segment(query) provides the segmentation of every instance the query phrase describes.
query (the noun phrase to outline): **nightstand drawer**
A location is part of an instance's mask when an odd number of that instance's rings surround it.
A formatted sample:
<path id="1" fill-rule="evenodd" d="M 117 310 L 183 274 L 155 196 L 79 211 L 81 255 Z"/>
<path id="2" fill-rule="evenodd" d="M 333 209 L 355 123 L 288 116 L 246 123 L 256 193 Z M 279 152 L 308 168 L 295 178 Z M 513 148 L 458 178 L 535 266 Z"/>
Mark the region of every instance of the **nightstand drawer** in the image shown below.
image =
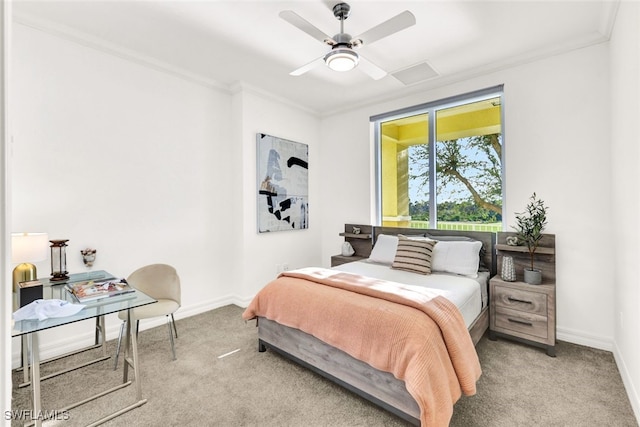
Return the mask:
<path id="1" fill-rule="evenodd" d="M 548 317 L 502 307 L 495 307 L 495 324 L 496 330 L 502 329 L 507 330 L 514 331 L 526 334 L 545 339 L 548 337 Z"/>
<path id="2" fill-rule="evenodd" d="M 495 286 L 493 289 L 494 294 L 493 296 L 496 307 L 504 307 L 529 313 L 541 315 L 546 318 L 547 314 L 547 295 L 543 293 L 532 292 L 500 286 Z"/>

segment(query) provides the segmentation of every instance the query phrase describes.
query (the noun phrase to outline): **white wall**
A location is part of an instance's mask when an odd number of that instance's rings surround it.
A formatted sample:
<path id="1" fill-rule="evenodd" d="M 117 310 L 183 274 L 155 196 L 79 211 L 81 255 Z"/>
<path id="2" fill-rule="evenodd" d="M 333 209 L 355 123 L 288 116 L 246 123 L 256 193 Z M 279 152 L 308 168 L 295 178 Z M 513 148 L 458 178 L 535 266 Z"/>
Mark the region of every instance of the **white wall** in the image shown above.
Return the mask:
<path id="1" fill-rule="evenodd" d="M 337 235 L 344 230 L 344 223 L 361 224 L 373 224 L 372 212 L 374 177 L 374 155 L 369 124 L 370 112 L 367 108 L 329 117 L 323 119 L 321 132 L 323 144 L 321 167 L 333 173 L 323 174 L 323 184 L 321 188 L 322 212 L 324 223 L 322 238 L 322 266 L 329 267 L 331 255 L 340 254 L 344 238 Z"/>
<path id="2" fill-rule="evenodd" d="M 256 292 L 277 275 L 279 265 L 287 264 L 290 269 L 320 264 L 321 258 L 321 248 L 319 244 L 323 222 L 321 203 L 321 189 L 324 185 L 325 170 L 320 163 L 320 144 L 319 119 L 312 114 L 262 93 L 253 88 L 239 87 L 234 96 L 235 114 L 240 115 L 239 126 L 241 150 L 238 173 L 242 180 L 239 192 L 242 196 L 238 212 L 241 212 L 242 224 L 241 234 L 243 246 L 240 258 L 241 286 L 233 289 L 243 305 L 248 304 Z M 304 230 L 296 230 L 268 233 L 258 233 L 256 215 L 257 210 L 256 141 L 256 133 L 263 133 L 302 143 L 309 145 L 309 228 Z"/>
<path id="3" fill-rule="evenodd" d="M 369 116 L 504 83 L 506 196 L 505 203 L 507 230 L 514 222 L 514 213 L 523 209 L 534 190 L 549 206 L 549 221 L 547 232 L 557 234 L 557 326 L 560 339 L 612 350 L 614 289 L 611 271 L 613 260 L 611 249 L 611 205 L 605 201 L 611 186 L 608 142 L 610 138 L 608 58 L 606 43 L 512 68 L 426 92 L 418 92 L 411 97 L 373 105 L 324 119 L 322 127 L 323 142 L 322 163 L 324 168 L 340 171 L 327 177 L 322 199 L 336 202 L 323 204 L 326 226 L 323 235 L 323 261 L 339 252 L 340 242 L 338 235 L 344 222 L 368 222 L 374 201 L 370 193 L 373 149 L 367 120 Z"/>
<path id="4" fill-rule="evenodd" d="M 616 360 L 637 417 L 640 418 L 640 314 L 637 309 L 640 304 L 640 293 L 637 268 L 640 257 L 638 246 L 640 230 L 637 223 L 640 216 L 640 174 L 637 169 L 640 159 L 640 59 L 640 3 L 623 2 L 620 6 L 614 32 L 611 39 L 611 92 L 612 102 L 611 107 L 612 131 L 611 135 L 612 171 L 612 187 L 611 196 L 608 201 L 613 206 L 612 217 L 615 256 L 611 274 L 615 289 L 615 307 L 614 311 L 615 329 Z"/>
<path id="5" fill-rule="evenodd" d="M 192 314 L 232 301 L 234 272 L 226 267 L 232 255 L 219 243 L 234 239 L 234 229 L 224 226 L 234 214 L 225 203 L 233 195 L 226 179 L 238 171 L 227 157 L 232 151 L 230 119 L 231 93 L 223 93 L 18 24 L 14 28 L 12 91 L 16 94 L 12 99 L 12 201 L 13 231 L 47 231 L 50 238 L 69 238 L 67 253 L 68 271 L 75 272 L 85 271 L 79 251 L 87 246 L 97 248 L 96 270 L 105 269 L 118 276 L 126 276 L 139 266 L 156 262 L 169 263 L 176 267 L 182 279 L 182 307 L 177 316 Z M 90 328 L 86 325 L 73 325 L 43 335 L 41 342 L 44 353 L 76 344 L 77 334 L 91 340 Z M 49 276 L 50 268 L 48 261 L 37 264 L 40 276 Z M 115 317 L 107 323 L 111 335 L 118 327 Z"/>

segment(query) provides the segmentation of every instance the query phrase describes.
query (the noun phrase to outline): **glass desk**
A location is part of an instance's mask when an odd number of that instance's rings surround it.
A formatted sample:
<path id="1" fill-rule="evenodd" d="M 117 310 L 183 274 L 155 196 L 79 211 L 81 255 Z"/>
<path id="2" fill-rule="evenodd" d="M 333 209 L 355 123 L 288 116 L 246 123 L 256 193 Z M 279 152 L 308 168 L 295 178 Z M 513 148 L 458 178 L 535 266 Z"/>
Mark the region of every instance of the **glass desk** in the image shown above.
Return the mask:
<path id="1" fill-rule="evenodd" d="M 74 370 L 109 358 L 106 354 L 106 346 L 104 322 L 104 315 L 127 310 L 127 325 L 125 337 L 125 352 L 122 384 L 60 409 L 63 412 L 103 396 L 132 384 L 132 380 L 128 380 L 129 366 L 135 371 L 136 402 L 109 415 L 90 425 L 101 424 L 121 414 L 144 404 L 147 400 L 142 398 L 142 394 L 137 351 L 137 338 L 135 332 L 131 333 L 136 323 L 131 321 L 131 312 L 133 308 L 157 302 L 155 300 L 137 289 L 135 292 L 113 297 L 108 297 L 82 304 L 86 307 L 76 314 L 71 316 L 41 320 L 25 320 L 14 322 L 12 330 L 12 337 L 20 336 L 22 340 L 23 362 L 25 381 L 24 385 L 31 385 L 33 406 L 33 412 L 36 416 L 32 424 L 42 426 L 42 419 L 36 415 L 42 413 L 40 389 L 42 380 Z M 94 318 L 96 319 L 96 342 L 94 346 L 57 357 L 64 357 L 101 346 L 103 350 L 103 357 L 81 365 L 41 378 L 40 373 L 40 367 L 41 361 L 39 356 L 38 333 L 44 330 Z M 88 273 L 72 274 L 69 280 L 62 282 L 51 282 L 46 279 L 40 279 L 43 284 L 43 298 L 48 299 L 59 299 L 78 304 L 77 300 L 65 288 L 66 283 L 88 280 L 100 280 L 114 277 L 105 271 L 97 271 Z M 101 345 L 97 338 L 101 335 Z"/>

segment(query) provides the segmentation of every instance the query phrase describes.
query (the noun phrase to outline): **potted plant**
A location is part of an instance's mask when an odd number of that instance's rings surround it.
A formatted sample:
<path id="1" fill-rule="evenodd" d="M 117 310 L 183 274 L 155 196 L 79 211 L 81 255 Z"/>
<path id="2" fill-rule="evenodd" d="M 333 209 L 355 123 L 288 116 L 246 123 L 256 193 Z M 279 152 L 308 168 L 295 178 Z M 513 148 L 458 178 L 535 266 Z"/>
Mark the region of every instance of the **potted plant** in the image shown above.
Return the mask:
<path id="1" fill-rule="evenodd" d="M 521 213 L 516 213 L 516 226 L 513 227 L 516 232 L 519 244 L 527 247 L 530 258 L 530 268 L 525 268 L 524 273 L 524 282 L 531 284 L 540 284 L 542 280 L 542 276 L 541 271 L 534 268 L 534 255 L 543 236 L 543 232 L 546 225 L 546 208 L 543 200 L 536 198 L 535 191 L 530 199 L 525 211 Z"/>

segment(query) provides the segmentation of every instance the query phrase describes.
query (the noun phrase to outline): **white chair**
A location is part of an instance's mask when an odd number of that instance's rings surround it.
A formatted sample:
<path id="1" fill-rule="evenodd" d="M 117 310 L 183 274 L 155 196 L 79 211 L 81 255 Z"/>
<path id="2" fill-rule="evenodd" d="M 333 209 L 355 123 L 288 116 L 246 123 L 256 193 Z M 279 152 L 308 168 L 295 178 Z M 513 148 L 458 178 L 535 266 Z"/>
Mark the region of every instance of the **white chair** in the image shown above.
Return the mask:
<path id="1" fill-rule="evenodd" d="M 172 266 L 164 264 L 153 264 L 139 268 L 128 277 L 127 281 L 133 288 L 138 289 L 158 301 L 132 310 L 132 320 L 136 322 L 135 334 L 138 334 L 139 320 L 166 315 L 169 329 L 169 335 L 173 357 L 176 361 L 175 347 L 173 335 L 178 336 L 173 314 L 180 307 L 181 299 L 180 279 L 176 271 Z M 121 311 L 118 315 L 123 322 L 121 326 L 116 351 L 114 369 L 117 368 L 119 355 L 123 333 L 126 325 L 127 311 Z"/>

